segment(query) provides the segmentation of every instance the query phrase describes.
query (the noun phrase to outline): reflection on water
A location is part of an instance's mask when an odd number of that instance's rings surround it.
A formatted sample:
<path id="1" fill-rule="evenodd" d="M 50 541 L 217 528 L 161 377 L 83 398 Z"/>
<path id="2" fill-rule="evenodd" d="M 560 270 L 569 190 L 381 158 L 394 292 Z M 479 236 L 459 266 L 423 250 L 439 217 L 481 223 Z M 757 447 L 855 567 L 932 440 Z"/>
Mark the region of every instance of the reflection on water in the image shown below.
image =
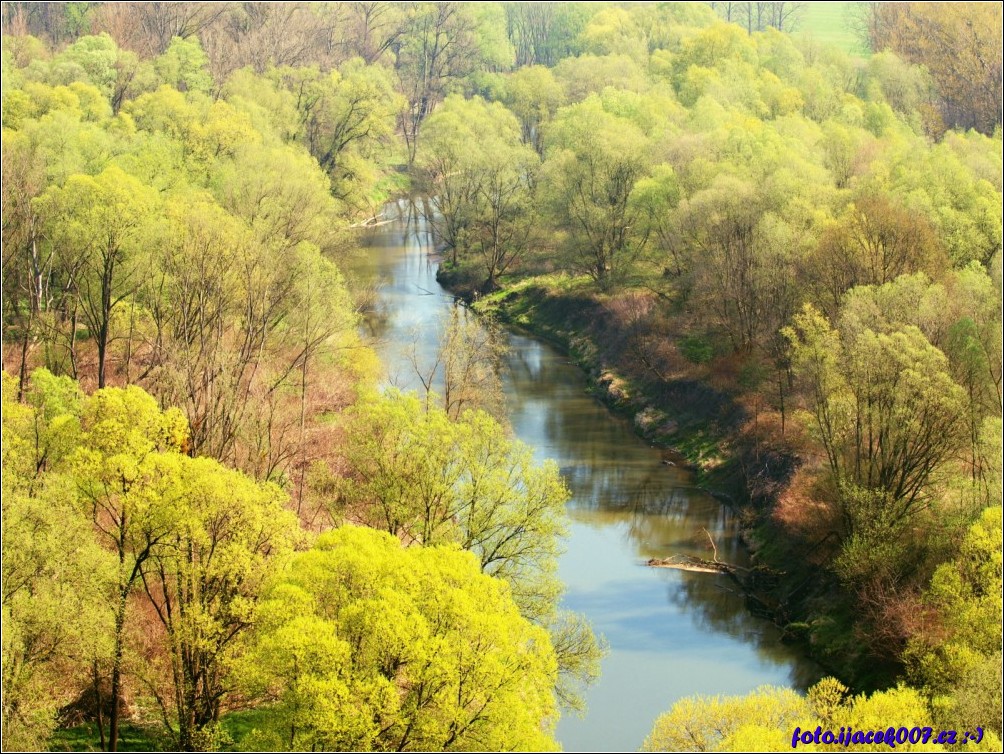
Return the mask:
<path id="1" fill-rule="evenodd" d="M 634 750 L 640 746 L 657 716 L 683 695 L 745 693 L 762 684 L 794 685 L 803 688 L 819 678 L 819 669 L 783 644 L 775 627 L 750 613 L 728 577 L 643 567 L 645 559 L 676 554 L 711 556 L 705 529 L 714 539 L 720 559 L 743 565 L 748 559 L 738 539 L 736 521 L 727 509 L 697 488 L 683 469 L 663 464 L 661 453 L 634 435 L 626 421 L 612 415 L 586 393 L 584 375 L 553 348 L 529 338 L 511 334 L 505 388 L 510 419 L 516 436 L 534 447 L 538 459 L 555 459 L 573 495 L 569 510 L 572 526 L 558 570 L 567 587 L 565 607 L 585 614 L 610 645 L 599 682 L 587 692 L 588 709 L 584 717 L 566 716 L 559 722 L 558 737 L 566 750 Z M 389 382 L 409 389 L 418 386 L 407 357 L 413 348 L 421 360 L 435 353 L 442 314 L 454 301 L 435 281 L 436 263 L 424 225 L 401 204 L 401 218 L 369 232 L 363 252 L 350 270 L 359 280 L 379 285 L 375 309 L 366 320 L 387 368 Z"/>

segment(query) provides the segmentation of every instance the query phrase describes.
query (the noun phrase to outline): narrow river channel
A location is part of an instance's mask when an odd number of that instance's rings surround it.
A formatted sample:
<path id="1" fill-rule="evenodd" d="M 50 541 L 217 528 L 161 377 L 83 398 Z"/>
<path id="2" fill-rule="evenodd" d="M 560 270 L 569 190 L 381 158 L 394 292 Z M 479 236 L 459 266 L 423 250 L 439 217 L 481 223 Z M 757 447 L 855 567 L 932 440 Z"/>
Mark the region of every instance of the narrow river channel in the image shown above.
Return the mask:
<path id="1" fill-rule="evenodd" d="M 745 558 L 730 511 L 694 486 L 684 471 L 661 463 L 661 453 L 636 436 L 627 422 L 613 415 L 587 393 L 584 374 L 553 348 L 532 338 L 509 333 L 510 352 L 504 382 L 510 420 L 516 436 L 534 448 L 538 459 L 555 458 L 574 496 L 569 504 L 570 530 L 558 571 L 567 588 L 564 606 L 585 615 L 610 646 L 599 681 L 587 691 L 585 715 L 563 715 L 556 735 L 566 751 L 638 750 L 657 717 L 681 697 L 696 694 L 743 694 L 763 684 L 790 685 L 803 689 L 821 676 L 818 667 L 781 642 L 776 627 L 750 614 L 726 577 L 643 567 L 645 559 L 680 553 L 709 556 L 705 528 L 715 537 L 720 559 L 742 564 Z M 412 348 L 429 359 L 437 347 L 440 322 L 454 300 L 435 280 L 437 260 L 425 226 L 402 201 L 393 220 L 366 232 L 363 253 L 351 264 L 350 274 L 378 290 L 365 324 L 387 369 L 387 381 L 406 389 L 418 385 L 408 355 Z"/>

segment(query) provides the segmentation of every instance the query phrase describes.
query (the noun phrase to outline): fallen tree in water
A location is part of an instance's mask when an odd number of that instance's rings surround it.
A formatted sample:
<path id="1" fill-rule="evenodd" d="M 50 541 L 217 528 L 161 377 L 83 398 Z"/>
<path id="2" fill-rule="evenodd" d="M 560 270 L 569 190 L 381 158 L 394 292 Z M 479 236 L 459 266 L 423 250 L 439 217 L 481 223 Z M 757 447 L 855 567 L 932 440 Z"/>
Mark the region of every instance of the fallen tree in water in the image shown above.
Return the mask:
<path id="1" fill-rule="evenodd" d="M 729 575 L 736 576 L 736 571 L 746 571 L 750 570 L 732 564 L 709 560 L 687 555 L 676 555 L 663 558 L 650 558 L 645 565 L 652 567 L 671 568 L 693 572 L 714 573 L 724 573 Z"/>
<path id="2" fill-rule="evenodd" d="M 732 564 L 723 562 L 718 559 L 716 546 L 713 539 L 707 530 L 703 529 L 713 550 L 713 561 L 689 555 L 675 555 L 663 558 L 652 558 L 645 562 L 647 566 L 654 567 L 671 568 L 693 572 L 710 573 L 724 573 L 739 581 L 738 572 L 749 573 L 750 569 Z"/>

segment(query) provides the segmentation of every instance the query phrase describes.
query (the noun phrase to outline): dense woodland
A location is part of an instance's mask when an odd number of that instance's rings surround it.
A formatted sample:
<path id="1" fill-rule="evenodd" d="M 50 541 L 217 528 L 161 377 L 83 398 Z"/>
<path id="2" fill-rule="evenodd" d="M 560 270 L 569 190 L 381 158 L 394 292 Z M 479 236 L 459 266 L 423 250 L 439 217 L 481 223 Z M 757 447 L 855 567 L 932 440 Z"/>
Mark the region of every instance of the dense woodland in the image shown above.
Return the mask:
<path id="1" fill-rule="evenodd" d="M 872 54 L 857 57 L 798 33 L 801 3 L 79 3 L 6 3 L 3 8 L 3 749 L 33 749 L 86 722 L 89 745 L 115 751 L 127 727 L 170 749 L 553 750 L 557 715 L 581 707 L 582 689 L 597 674 L 603 647 L 582 617 L 561 611 L 556 566 L 569 494 L 555 464 L 540 464 L 508 431 L 490 351 L 463 316 L 449 323 L 440 356 L 448 377 L 441 396 L 377 391 L 380 365 L 357 331 L 367 294 L 343 274 L 360 228 L 377 219 L 389 198 L 409 195 L 425 215 L 442 250 L 441 278 L 476 308 L 564 342 L 595 378 L 596 388 L 654 438 L 687 453 L 707 485 L 733 484 L 775 620 L 836 674 L 803 695 L 770 687 L 744 698 L 684 699 L 655 724 L 646 749 L 790 749 L 793 727 L 983 726 L 989 751 L 1001 736 L 1001 245 L 1002 241 L 1001 8 L 999 4 L 860 3 L 854 19 Z"/>

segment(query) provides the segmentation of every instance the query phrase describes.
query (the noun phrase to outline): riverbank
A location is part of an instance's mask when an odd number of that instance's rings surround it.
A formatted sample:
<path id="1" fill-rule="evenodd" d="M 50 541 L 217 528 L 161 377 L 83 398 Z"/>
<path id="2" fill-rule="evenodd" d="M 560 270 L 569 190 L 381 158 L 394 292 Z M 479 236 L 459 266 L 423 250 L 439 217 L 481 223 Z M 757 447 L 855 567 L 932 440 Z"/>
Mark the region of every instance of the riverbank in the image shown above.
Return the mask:
<path id="1" fill-rule="evenodd" d="M 768 618 L 782 629 L 786 641 L 797 643 L 811 657 L 853 687 L 867 691 L 891 684 L 901 667 L 865 654 L 855 636 L 855 617 L 850 599 L 826 564 L 835 552 L 836 538 L 819 536 L 819 529 L 792 530 L 778 513 L 778 503 L 790 490 L 801 461 L 796 450 L 797 436 L 789 443 L 776 425 L 786 419 L 761 401 L 761 393 L 740 389 L 747 365 L 709 359 L 696 364 L 687 359 L 675 319 L 651 316 L 660 304 L 652 292 L 619 293 L 615 298 L 603 295 L 586 279 L 554 274 L 513 281 L 506 288 L 478 297 L 448 270 L 437 276 L 442 285 L 469 300 L 476 311 L 506 325 L 550 342 L 564 352 L 585 372 L 589 391 L 613 411 L 629 419 L 637 435 L 664 451 L 664 461 L 693 468 L 698 485 L 727 505 L 741 518 L 744 539 L 756 565 L 747 581 L 750 610 Z"/>

